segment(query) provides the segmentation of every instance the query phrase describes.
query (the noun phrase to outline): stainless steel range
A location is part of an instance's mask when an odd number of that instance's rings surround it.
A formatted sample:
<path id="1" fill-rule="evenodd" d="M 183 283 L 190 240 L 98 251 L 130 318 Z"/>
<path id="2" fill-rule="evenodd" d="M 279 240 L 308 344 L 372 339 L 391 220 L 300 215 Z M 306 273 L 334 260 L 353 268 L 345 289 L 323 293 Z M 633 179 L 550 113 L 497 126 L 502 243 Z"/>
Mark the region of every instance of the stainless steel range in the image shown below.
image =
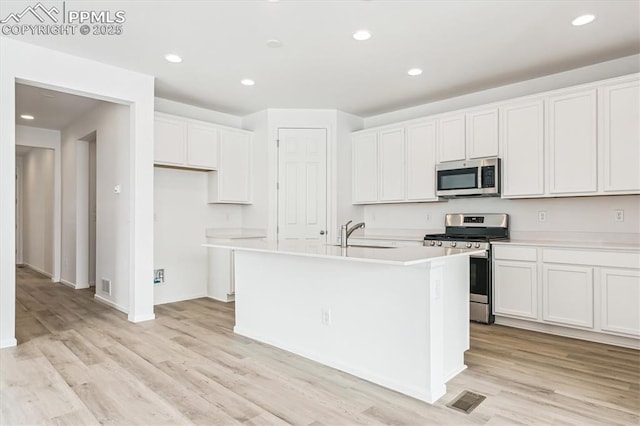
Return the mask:
<path id="1" fill-rule="evenodd" d="M 509 216 L 505 214 L 446 214 L 445 219 L 445 234 L 427 234 L 424 238 L 424 245 L 456 249 L 485 250 L 483 254 L 471 255 L 470 260 L 470 319 L 474 321 L 490 324 L 494 321 L 492 310 L 492 258 L 491 241 L 500 240 L 505 240 L 509 238 Z"/>

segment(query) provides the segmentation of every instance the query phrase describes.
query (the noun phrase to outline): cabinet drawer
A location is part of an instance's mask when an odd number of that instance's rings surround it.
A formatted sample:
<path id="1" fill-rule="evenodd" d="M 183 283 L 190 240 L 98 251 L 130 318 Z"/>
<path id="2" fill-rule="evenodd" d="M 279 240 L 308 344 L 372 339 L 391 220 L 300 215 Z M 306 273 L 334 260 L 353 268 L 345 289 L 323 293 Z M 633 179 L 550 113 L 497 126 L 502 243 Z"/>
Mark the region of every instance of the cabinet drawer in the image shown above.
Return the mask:
<path id="1" fill-rule="evenodd" d="M 495 259 L 505 260 L 509 260 L 530 261 L 535 262 L 537 259 L 537 249 L 533 247 L 516 247 L 503 245 L 493 246 L 493 254 Z"/>
<path id="2" fill-rule="evenodd" d="M 640 268 L 640 253 L 624 252 L 589 251 L 573 250 L 550 249 L 543 249 L 542 256 L 543 262 L 548 263 L 559 263 L 581 265 L 610 267 L 631 268 L 635 269 Z"/>

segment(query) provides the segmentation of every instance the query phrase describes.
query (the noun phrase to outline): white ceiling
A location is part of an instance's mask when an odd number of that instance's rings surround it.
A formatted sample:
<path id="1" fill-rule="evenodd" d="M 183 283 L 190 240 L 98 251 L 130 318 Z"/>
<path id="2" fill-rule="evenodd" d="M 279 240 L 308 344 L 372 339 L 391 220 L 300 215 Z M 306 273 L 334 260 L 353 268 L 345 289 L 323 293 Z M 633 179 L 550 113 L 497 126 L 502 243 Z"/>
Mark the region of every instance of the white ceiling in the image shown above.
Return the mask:
<path id="1" fill-rule="evenodd" d="M 67 10 L 125 10 L 124 34 L 117 36 L 15 36 L 21 40 L 156 76 L 156 96 L 242 116 L 266 108 L 335 108 L 362 116 L 368 116 L 486 89 L 634 54 L 640 53 L 640 2 L 636 0 L 583 1 L 579 0 L 485 0 L 365 1 L 361 0 L 287 1 L 97 1 L 66 1 Z M 2 1 L 0 5 L 0 17 L 20 11 L 33 2 Z M 569 21 L 584 12 L 598 15 L 593 24 L 574 28 Z M 374 35 L 369 41 L 359 42 L 352 39 L 352 32 L 367 28 Z M 181 55 L 185 62 L 173 65 L 163 59 L 169 52 Z M 265 46 L 268 39 L 280 39 L 284 46 L 275 49 Z M 406 72 L 411 67 L 424 68 L 420 77 L 409 77 Z M 245 77 L 256 80 L 255 86 L 245 87 L 238 82 Z M 61 2 L 43 1 L 44 5 L 61 7 Z"/>
<path id="2" fill-rule="evenodd" d="M 22 84 L 16 84 L 16 124 L 48 129 L 61 130 L 76 119 L 103 101 L 88 98 Z M 25 120 L 19 116 L 24 114 L 34 116 L 34 120 Z"/>

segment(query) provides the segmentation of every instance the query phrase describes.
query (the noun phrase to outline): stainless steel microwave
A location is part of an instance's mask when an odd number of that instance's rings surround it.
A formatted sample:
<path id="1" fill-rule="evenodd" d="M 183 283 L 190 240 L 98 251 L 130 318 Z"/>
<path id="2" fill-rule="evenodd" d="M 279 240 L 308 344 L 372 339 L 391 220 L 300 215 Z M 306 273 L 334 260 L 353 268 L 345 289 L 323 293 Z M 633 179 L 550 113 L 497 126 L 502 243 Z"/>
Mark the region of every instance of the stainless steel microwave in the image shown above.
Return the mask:
<path id="1" fill-rule="evenodd" d="M 445 198 L 451 198 L 477 196 L 500 196 L 500 158 L 486 158 L 488 159 L 469 160 L 443 163 L 436 165 L 436 174 L 437 196 Z"/>

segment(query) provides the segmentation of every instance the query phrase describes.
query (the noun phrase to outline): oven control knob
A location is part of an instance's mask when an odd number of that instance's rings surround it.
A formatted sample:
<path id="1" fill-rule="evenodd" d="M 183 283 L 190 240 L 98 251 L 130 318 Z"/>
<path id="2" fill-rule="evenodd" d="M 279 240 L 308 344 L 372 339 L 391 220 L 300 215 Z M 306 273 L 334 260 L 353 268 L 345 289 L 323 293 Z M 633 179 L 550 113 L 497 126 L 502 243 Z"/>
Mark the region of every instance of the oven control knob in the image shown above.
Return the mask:
<path id="1" fill-rule="evenodd" d="M 436 242 L 434 241 L 430 241 L 430 246 L 435 246 Z"/>
<path id="2" fill-rule="evenodd" d="M 438 241 L 437 244 L 438 246 L 442 246 L 442 241 Z"/>
<path id="3" fill-rule="evenodd" d="M 468 242 L 467 241 L 466 246 L 467 248 L 471 248 L 472 247 L 472 243 Z"/>
<path id="4" fill-rule="evenodd" d="M 475 248 L 480 248 L 480 243 L 475 243 Z"/>
<path id="5" fill-rule="evenodd" d="M 451 242 L 451 247 L 456 247 L 457 243 L 454 241 L 455 242 Z"/>

